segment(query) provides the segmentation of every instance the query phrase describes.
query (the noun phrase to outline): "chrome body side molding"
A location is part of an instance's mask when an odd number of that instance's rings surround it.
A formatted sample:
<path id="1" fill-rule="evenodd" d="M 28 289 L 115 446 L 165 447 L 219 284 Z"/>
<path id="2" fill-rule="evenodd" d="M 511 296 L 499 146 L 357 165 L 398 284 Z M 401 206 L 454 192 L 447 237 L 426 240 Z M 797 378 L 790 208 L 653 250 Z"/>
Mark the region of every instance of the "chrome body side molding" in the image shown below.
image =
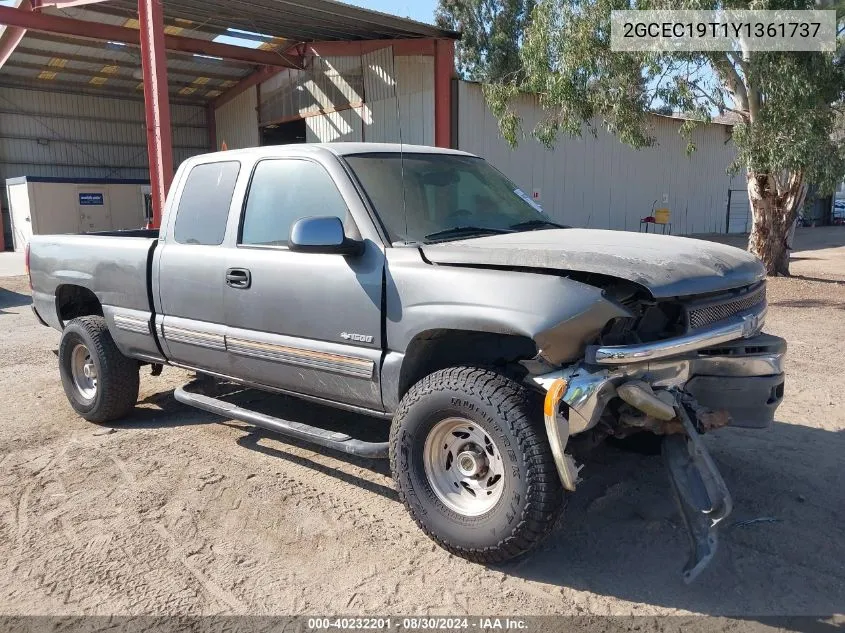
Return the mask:
<path id="1" fill-rule="evenodd" d="M 162 325 L 162 332 L 165 340 L 219 350 L 226 350 L 225 337 L 221 334 L 206 332 L 191 328 L 178 327 L 165 323 Z"/>
<path id="2" fill-rule="evenodd" d="M 116 328 L 124 331 L 142 334 L 149 336 L 151 333 L 149 325 L 149 316 L 146 320 L 142 318 L 123 314 L 115 313 L 113 317 L 113 321 Z"/>
<path id="3" fill-rule="evenodd" d="M 253 340 L 226 336 L 225 340 L 227 350 L 234 354 L 274 361 L 286 364 L 318 369 L 360 378 L 371 378 L 376 364 L 371 360 L 308 349 L 264 342 Z"/>

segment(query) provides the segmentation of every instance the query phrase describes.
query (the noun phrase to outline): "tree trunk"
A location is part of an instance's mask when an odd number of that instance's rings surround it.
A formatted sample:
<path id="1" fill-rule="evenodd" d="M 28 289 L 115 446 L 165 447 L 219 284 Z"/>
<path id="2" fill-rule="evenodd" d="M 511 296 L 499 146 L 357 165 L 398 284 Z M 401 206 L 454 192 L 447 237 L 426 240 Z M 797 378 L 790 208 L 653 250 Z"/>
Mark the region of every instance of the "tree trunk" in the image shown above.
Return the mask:
<path id="1" fill-rule="evenodd" d="M 747 188 L 753 221 L 747 249 L 761 259 L 766 269 L 768 275 L 789 275 L 790 244 L 788 242 L 791 228 L 804 201 L 806 193 L 806 187 L 801 173 L 789 173 L 786 178 L 786 184 L 782 185 L 773 174 L 748 170 L 747 175 Z"/>

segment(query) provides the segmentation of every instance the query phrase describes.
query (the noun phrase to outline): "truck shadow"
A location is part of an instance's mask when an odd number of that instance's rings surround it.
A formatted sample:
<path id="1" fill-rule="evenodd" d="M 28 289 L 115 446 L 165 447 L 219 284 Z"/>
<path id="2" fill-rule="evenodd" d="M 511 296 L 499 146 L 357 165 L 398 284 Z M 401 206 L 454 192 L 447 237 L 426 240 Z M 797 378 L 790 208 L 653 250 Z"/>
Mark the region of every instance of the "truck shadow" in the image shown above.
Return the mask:
<path id="1" fill-rule="evenodd" d="M 132 414 L 119 422 L 107 425 L 120 430 L 165 428 L 190 425 L 221 424 L 245 432 L 235 441 L 239 447 L 303 466 L 392 500 L 399 501 L 395 490 L 369 478 L 371 476 L 390 477 L 389 463 L 385 460 L 363 458 L 334 451 L 258 428 L 243 422 L 229 420 L 178 402 L 173 396 L 172 389 L 147 396 L 138 403 L 149 406 L 136 407 Z M 367 441 L 386 441 L 389 433 L 389 422 L 321 405 L 309 403 L 298 399 L 226 384 L 219 395 L 236 404 L 289 420 L 313 425 L 317 419 L 321 427 L 350 434 Z M 360 475 L 284 449 L 288 446 L 294 447 L 353 466 Z"/>
<path id="2" fill-rule="evenodd" d="M 761 623 L 769 616 L 838 613 L 845 608 L 845 573 L 840 562 L 845 560 L 845 469 L 841 468 L 845 447 L 845 433 L 778 421 L 768 430 L 726 429 L 705 438 L 734 498 L 734 511 L 721 528 L 719 551 L 711 566 L 690 586 L 682 584 L 681 569 L 688 554 L 687 536 L 673 501 L 661 457 L 624 451 L 611 445 L 597 448 L 586 462 L 577 492 L 569 496 L 567 509 L 549 539 L 537 551 L 518 561 L 493 567 L 509 575 L 563 588 L 609 596 L 634 604 L 638 603 L 711 615 L 755 614 Z M 139 409 L 120 426 L 149 428 L 223 422 L 245 432 L 235 442 L 242 448 L 300 465 L 396 502 L 398 494 L 383 481 L 390 476 L 388 462 L 342 454 L 196 410 L 176 402 L 168 391 L 146 399 L 157 409 Z M 342 431 L 370 441 L 385 441 L 389 422 L 284 397 L 250 390 L 238 390 L 226 399 L 273 415 Z M 801 619 L 799 628 L 805 629 L 809 621 Z M 779 619 L 776 626 L 791 628 Z"/>
<path id="3" fill-rule="evenodd" d="M 845 558 L 845 470 L 841 467 L 845 441 L 845 433 L 777 422 L 769 430 L 725 429 L 706 440 L 733 496 L 734 510 L 721 529 L 719 550 L 712 564 L 691 586 L 683 585 L 680 573 L 689 551 L 685 529 L 675 508 L 661 458 L 628 453 L 612 447 L 599 447 L 581 473 L 584 481 L 570 498 L 566 512 L 540 553 L 498 568 L 505 573 L 539 582 L 605 595 L 632 602 L 713 615 L 748 614 L 770 615 L 825 614 L 841 612 L 845 603 L 845 573 L 841 563 Z"/>
<path id="4" fill-rule="evenodd" d="M 0 287 L 0 314 L 6 314 L 5 309 L 23 306 L 31 304 L 32 300 L 30 295 L 17 292 Z"/>
<path id="5" fill-rule="evenodd" d="M 325 454 L 362 469 L 385 477 L 390 477 L 390 470 L 387 460 L 374 460 L 336 453 L 290 438 L 281 438 L 277 435 L 260 429 L 256 429 L 235 441 L 240 447 L 302 466 L 394 501 L 399 501 L 398 495 L 394 489 L 372 480 L 325 464 L 308 457 L 284 450 L 284 446 L 276 448 L 266 443 L 259 443 L 263 440 L 280 440 L 286 444 L 321 454 Z"/>

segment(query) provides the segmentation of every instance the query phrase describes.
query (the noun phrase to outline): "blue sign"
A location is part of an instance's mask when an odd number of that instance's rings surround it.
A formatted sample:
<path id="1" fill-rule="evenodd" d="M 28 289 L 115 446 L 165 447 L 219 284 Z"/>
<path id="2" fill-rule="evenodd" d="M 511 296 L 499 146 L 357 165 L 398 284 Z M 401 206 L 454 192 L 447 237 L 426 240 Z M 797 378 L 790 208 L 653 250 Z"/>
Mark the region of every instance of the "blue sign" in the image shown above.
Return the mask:
<path id="1" fill-rule="evenodd" d="M 79 204 L 83 206 L 100 206 L 104 205 L 104 197 L 102 193 L 79 193 Z"/>

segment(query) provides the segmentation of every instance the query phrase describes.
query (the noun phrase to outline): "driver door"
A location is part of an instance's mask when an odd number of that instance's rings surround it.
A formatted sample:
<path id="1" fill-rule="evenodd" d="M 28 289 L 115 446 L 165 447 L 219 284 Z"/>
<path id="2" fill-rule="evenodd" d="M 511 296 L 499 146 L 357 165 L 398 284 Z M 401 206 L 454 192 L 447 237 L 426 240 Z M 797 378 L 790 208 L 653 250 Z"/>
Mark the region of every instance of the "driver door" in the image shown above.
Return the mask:
<path id="1" fill-rule="evenodd" d="M 384 255 L 380 247 L 368 239 L 362 256 L 295 252 L 288 249 L 289 229 L 298 218 L 315 216 L 337 216 L 343 220 L 347 235 L 357 231 L 348 208 L 361 200 L 346 200 L 325 168 L 316 161 L 304 158 L 273 158 L 259 161 L 254 168 L 242 215 L 236 248 L 229 249 L 228 271 L 238 271 L 249 280 L 225 285 L 224 295 L 231 374 L 260 384 L 292 392 L 374 409 L 382 409 L 377 370 L 381 359 L 381 301 Z"/>

